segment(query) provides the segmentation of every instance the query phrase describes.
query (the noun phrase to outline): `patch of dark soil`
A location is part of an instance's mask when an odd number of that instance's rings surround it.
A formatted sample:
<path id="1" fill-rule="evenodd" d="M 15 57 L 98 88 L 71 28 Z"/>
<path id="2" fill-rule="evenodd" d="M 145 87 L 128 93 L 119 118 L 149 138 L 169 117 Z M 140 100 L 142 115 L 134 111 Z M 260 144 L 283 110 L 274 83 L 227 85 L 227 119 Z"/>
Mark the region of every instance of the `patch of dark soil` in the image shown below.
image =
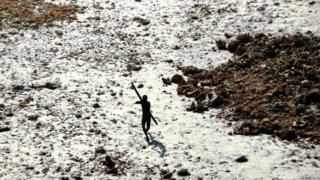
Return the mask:
<path id="1" fill-rule="evenodd" d="M 75 14 L 81 10 L 80 6 L 72 5 L 58 5 L 46 2 L 43 0 L 32 1 L 30 0 L 0 0 L 0 30 L 5 27 L 18 28 L 16 29 L 33 28 L 37 28 L 41 25 L 45 25 L 50 26 L 55 21 L 60 21 L 64 20 L 71 21 L 76 19 Z"/>
<path id="2" fill-rule="evenodd" d="M 220 115 L 229 120 L 238 121 L 242 123 L 235 128 L 235 133 L 247 135 L 271 134 L 287 140 L 298 140 L 302 138 L 306 138 L 315 143 L 320 143 L 320 42 L 320 37 L 315 36 L 311 33 L 303 34 L 298 33 L 294 35 L 274 37 L 262 34 L 253 35 L 247 34 L 239 35 L 227 45 L 227 49 L 235 55 L 229 62 L 214 69 L 202 70 L 195 67 L 179 67 L 184 75 L 188 77 L 185 84 L 178 84 L 178 94 L 195 98 L 198 104 L 202 104 L 208 107 L 219 108 L 224 109 Z M 190 109 L 196 111 L 196 108 Z"/>

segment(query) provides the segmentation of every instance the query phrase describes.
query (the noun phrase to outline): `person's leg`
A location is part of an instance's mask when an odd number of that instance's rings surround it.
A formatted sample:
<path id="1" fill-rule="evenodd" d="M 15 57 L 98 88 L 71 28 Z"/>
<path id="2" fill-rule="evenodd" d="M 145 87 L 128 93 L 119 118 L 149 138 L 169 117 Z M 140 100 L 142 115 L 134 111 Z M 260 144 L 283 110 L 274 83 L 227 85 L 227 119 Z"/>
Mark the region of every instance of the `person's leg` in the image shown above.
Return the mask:
<path id="1" fill-rule="evenodd" d="M 146 122 L 143 118 L 142 123 L 142 125 L 143 131 L 146 137 L 147 141 L 149 141 L 149 138 L 147 134 L 147 129 L 145 128 L 146 124 Z"/>
<path id="2" fill-rule="evenodd" d="M 149 118 L 148 118 L 146 123 L 147 127 L 146 129 L 147 131 L 148 132 L 150 128 L 150 123 L 151 119 Z"/>

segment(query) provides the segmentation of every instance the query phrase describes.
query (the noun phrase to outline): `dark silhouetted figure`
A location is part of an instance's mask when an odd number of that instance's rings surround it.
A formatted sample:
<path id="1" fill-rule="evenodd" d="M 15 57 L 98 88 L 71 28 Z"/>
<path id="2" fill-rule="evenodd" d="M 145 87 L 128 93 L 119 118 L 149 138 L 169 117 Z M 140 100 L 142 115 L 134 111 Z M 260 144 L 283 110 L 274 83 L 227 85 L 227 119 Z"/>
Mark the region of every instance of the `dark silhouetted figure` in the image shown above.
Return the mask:
<path id="1" fill-rule="evenodd" d="M 150 102 L 147 100 L 147 96 L 145 95 L 144 94 L 141 101 L 137 101 L 136 104 L 141 104 L 143 113 L 142 118 L 142 125 L 143 131 L 146 136 L 146 140 L 149 141 L 149 137 L 148 137 L 147 133 L 150 128 L 151 114 L 150 110 L 151 106 Z"/>

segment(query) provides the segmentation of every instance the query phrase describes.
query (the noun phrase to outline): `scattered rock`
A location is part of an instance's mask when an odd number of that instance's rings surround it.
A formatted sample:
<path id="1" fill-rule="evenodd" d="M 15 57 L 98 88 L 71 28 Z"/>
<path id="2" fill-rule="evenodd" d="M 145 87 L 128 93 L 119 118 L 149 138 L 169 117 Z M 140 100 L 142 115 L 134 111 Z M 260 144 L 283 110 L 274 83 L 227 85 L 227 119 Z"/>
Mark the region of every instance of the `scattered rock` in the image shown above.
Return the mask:
<path id="1" fill-rule="evenodd" d="M 64 33 L 60 30 L 56 30 L 55 32 L 58 36 L 62 36 L 63 34 Z"/>
<path id="2" fill-rule="evenodd" d="M 190 176 L 191 175 L 189 171 L 187 170 L 189 169 L 180 169 L 177 173 L 178 176 Z"/>
<path id="3" fill-rule="evenodd" d="M 47 82 L 44 86 L 44 88 L 50 89 L 53 90 L 59 88 L 60 88 L 60 84 L 51 82 Z"/>
<path id="4" fill-rule="evenodd" d="M 127 64 L 127 70 L 130 71 L 140 71 L 142 69 L 140 65 L 136 63 L 130 62 Z"/>
<path id="5" fill-rule="evenodd" d="M 142 25 L 146 26 L 146 25 L 150 24 L 150 20 L 140 17 L 135 17 L 134 16 L 133 21 L 137 22 Z"/>
<path id="6" fill-rule="evenodd" d="M 171 85 L 171 81 L 170 78 L 162 78 L 163 83 L 166 85 Z"/>
<path id="7" fill-rule="evenodd" d="M 240 157 L 235 160 L 235 161 L 241 163 L 249 161 L 248 160 L 246 156 L 240 156 Z"/>
<path id="8" fill-rule="evenodd" d="M 174 61 L 170 59 L 168 60 L 166 60 L 164 61 L 170 64 L 172 64 Z"/>
<path id="9" fill-rule="evenodd" d="M 233 35 L 229 33 L 226 33 L 224 34 L 226 38 L 231 39 L 229 38 L 233 37 Z"/>
<path id="10" fill-rule="evenodd" d="M 15 85 L 12 87 L 13 91 L 20 91 L 24 89 L 25 87 L 22 85 Z"/>
<path id="11" fill-rule="evenodd" d="M 76 180 L 82 180 L 81 173 L 80 171 L 75 171 L 71 173 L 71 177 L 75 179 Z"/>
<path id="12" fill-rule="evenodd" d="M 314 1 L 311 1 L 310 0 L 309 5 L 313 5 L 317 2 Z"/>
<path id="13" fill-rule="evenodd" d="M 4 132 L 9 131 L 12 129 L 9 127 L 0 127 L 0 132 Z"/>
<path id="14" fill-rule="evenodd" d="M 98 154 L 105 154 L 106 152 L 106 151 L 103 147 L 99 147 L 95 149 L 95 153 Z"/>
<path id="15" fill-rule="evenodd" d="M 28 116 L 28 120 L 35 121 L 39 118 L 39 115 L 35 114 Z"/>
<path id="16" fill-rule="evenodd" d="M 96 102 L 93 106 L 95 109 L 100 108 L 100 105 L 97 103 Z"/>
<path id="17" fill-rule="evenodd" d="M 80 113 L 78 113 L 74 116 L 79 119 L 80 118 L 82 117 L 82 114 Z"/>
<path id="18" fill-rule="evenodd" d="M 164 179 L 170 179 L 172 177 L 173 173 L 168 170 L 162 170 L 161 169 L 160 174 L 163 180 Z"/>

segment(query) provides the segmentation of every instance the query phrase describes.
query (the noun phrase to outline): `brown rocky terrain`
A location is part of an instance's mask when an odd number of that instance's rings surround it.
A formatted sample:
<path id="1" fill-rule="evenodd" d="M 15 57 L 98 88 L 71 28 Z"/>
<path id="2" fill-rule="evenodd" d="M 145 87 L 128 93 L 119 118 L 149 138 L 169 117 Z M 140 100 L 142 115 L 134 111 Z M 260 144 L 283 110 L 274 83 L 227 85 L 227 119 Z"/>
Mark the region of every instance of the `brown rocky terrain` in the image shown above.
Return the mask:
<path id="1" fill-rule="evenodd" d="M 301 138 L 306 138 L 316 143 L 320 143 L 320 114 L 319 110 L 320 100 L 320 38 L 313 35 L 310 31 L 305 34 L 298 34 L 286 36 L 270 36 L 263 34 L 252 35 L 243 33 L 227 44 L 224 40 L 217 40 L 218 49 L 227 50 L 234 54 L 233 58 L 225 64 L 213 69 L 202 70 L 192 66 L 178 68 L 189 78 L 186 82 L 182 76 L 176 75 L 170 81 L 179 84 L 177 91 L 181 95 L 195 98 L 195 100 L 188 109 L 197 112 L 202 112 L 210 107 L 215 108 L 223 108 L 221 115 L 232 121 L 241 121 L 240 125 L 234 128 L 234 133 L 247 135 L 270 134 L 278 136 L 283 139 L 290 140 L 297 140 Z"/>

